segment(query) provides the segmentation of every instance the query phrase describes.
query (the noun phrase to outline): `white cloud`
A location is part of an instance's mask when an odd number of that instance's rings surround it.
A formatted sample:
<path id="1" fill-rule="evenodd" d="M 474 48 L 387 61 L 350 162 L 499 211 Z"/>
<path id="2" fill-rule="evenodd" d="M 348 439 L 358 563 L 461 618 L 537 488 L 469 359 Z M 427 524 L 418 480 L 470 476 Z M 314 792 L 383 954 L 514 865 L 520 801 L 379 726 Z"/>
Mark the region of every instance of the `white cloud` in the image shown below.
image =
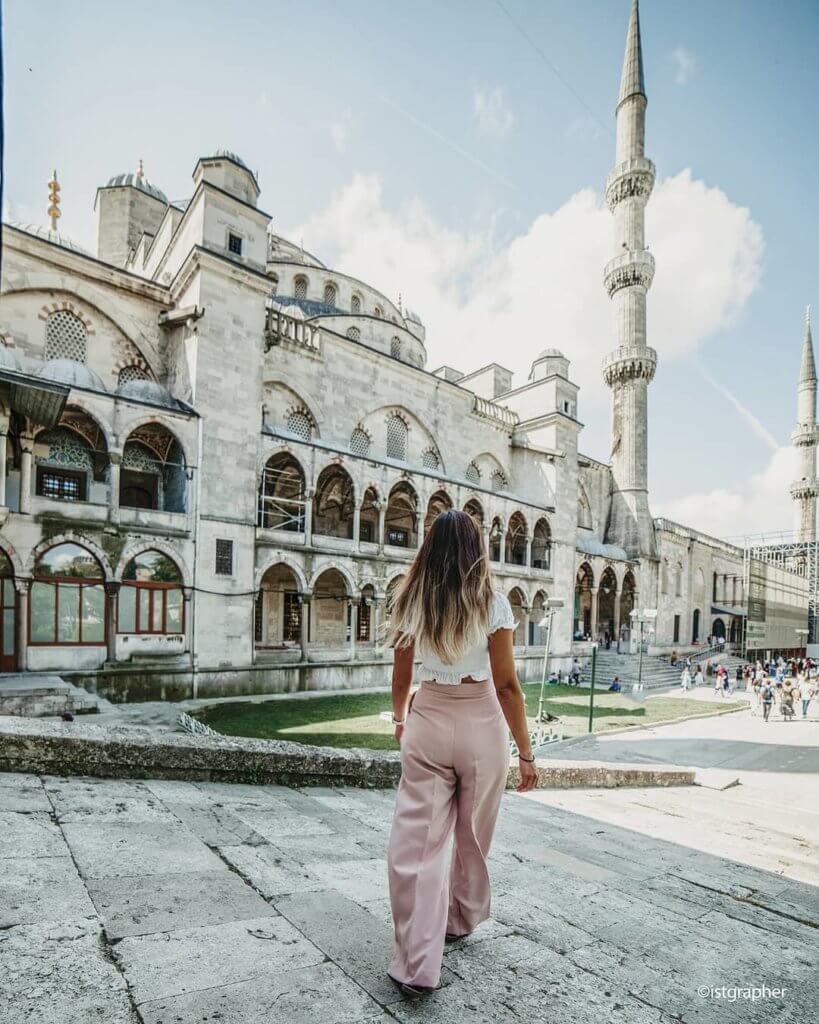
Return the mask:
<path id="1" fill-rule="evenodd" d="M 330 132 L 331 140 L 339 152 L 344 151 L 352 129 L 353 119 L 351 111 L 346 108 L 332 123 L 330 127 Z"/>
<path id="2" fill-rule="evenodd" d="M 515 121 L 514 113 L 507 105 L 502 87 L 497 87 L 491 90 L 476 88 L 473 94 L 473 112 L 480 132 L 484 135 L 499 139 L 505 138 L 511 130 Z"/>
<path id="3" fill-rule="evenodd" d="M 446 363 L 466 371 L 494 359 L 512 368 L 521 384 L 535 355 L 546 346 L 560 347 L 572 361 L 571 375 L 581 386 L 582 411 L 585 415 L 595 403 L 609 403 L 600 375 L 601 358 L 616 345 L 613 309 L 602 285 L 602 268 L 613 252 L 611 215 L 596 192 L 584 190 L 572 195 L 556 211 L 539 215 L 521 234 L 495 247 L 491 217 L 482 229 L 467 234 L 443 226 L 420 199 L 412 198 L 393 210 L 385 206 L 378 177 L 359 175 L 333 195 L 327 207 L 291 233 L 337 268 L 368 281 L 394 298 L 400 290 L 409 306 L 418 310 L 426 324 L 430 366 Z M 691 354 L 710 335 L 732 321 L 755 288 L 761 272 L 763 237 L 747 209 L 737 206 L 719 189 L 708 187 L 686 171 L 659 182 L 647 210 L 647 235 L 658 266 L 649 299 L 649 338 L 657 338 L 662 362 Z"/>
<path id="4" fill-rule="evenodd" d="M 663 502 L 652 502 L 652 513 L 680 522 L 714 536 L 732 539 L 736 542 L 743 536 L 790 529 L 794 515 L 794 504 L 789 493 L 789 488 L 797 473 L 795 450 L 788 445 L 776 449 L 763 470 L 739 484 L 683 496 Z"/>
<path id="5" fill-rule="evenodd" d="M 675 83 L 683 87 L 689 82 L 695 71 L 698 63 L 697 57 L 684 47 L 678 46 L 670 53 L 670 58 L 675 68 Z"/>

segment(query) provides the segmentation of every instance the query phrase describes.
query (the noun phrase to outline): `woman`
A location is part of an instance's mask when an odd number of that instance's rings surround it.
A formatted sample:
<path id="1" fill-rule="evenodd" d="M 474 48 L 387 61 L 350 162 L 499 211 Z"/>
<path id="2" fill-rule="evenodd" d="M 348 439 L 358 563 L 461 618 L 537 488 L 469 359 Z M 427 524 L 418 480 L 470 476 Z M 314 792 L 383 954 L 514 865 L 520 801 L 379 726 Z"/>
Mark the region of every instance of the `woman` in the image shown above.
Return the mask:
<path id="1" fill-rule="evenodd" d="M 397 593 L 392 609 L 394 657 L 392 685 L 395 738 L 400 745 L 402 773 L 396 800 L 388 853 L 388 873 L 394 928 L 393 954 L 387 975 L 407 994 L 418 995 L 439 987 L 444 941 L 468 935 L 490 915 L 490 883 L 486 863 L 509 765 L 509 729 L 519 750 L 520 793 L 534 789 L 537 781 L 522 692 L 516 673 L 513 652 L 514 619 L 508 600 L 494 591 L 482 535 L 470 514 L 449 510 L 436 518 Z M 409 700 L 415 659 L 420 659 L 420 687 Z M 455 832 L 452 860 L 447 864 L 449 840 Z"/>
<path id="2" fill-rule="evenodd" d="M 691 677 L 687 666 L 683 671 L 681 677 L 681 687 L 683 692 L 687 692 L 690 688 L 691 684 Z"/>

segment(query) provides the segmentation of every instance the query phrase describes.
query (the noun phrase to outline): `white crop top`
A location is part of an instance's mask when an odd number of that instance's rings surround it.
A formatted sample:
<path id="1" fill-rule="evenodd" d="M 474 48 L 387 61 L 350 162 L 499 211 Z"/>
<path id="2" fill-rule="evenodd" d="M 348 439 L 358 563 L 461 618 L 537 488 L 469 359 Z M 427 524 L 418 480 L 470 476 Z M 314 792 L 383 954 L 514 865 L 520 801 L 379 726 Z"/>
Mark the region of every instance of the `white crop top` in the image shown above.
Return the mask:
<path id="1" fill-rule="evenodd" d="M 456 664 L 445 664 L 432 652 L 420 646 L 416 652 L 421 662 L 418 678 L 421 682 L 428 680 L 446 684 L 458 685 L 464 677 L 469 677 L 477 681 L 489 679 L 491 675 L 488 645 L 488 636 L 500 629 L 514 629 L 516 624 L 510 604 L 504 595 L 494 592 L 490 610 L 490 620 L 487 639 L 466 650 Z"/>

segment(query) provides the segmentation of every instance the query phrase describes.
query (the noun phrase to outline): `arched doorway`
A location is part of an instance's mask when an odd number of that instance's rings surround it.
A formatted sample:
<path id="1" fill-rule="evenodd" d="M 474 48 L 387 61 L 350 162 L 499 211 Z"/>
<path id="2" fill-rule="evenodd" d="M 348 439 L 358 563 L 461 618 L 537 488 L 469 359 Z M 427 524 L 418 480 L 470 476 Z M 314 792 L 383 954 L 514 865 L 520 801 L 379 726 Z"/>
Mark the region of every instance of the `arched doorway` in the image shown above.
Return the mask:
<path id="1" fill-rule="evenodd" d="M 542 518 L 536 522 L 533 533 L 531 552 L 531 567 L 539 569 L 548 570 L 550 566 L 551 546 L 551 531 L 548 519 Z"/>
<path id="2" fill-rule="evenodd" d="M 13 568 L 7 555 L 0 548 L 0 672 L 14 672 L 17 668 L 17 608 L 16 591 L 14 583 Z"/>
<path id="3" fill-rule="evenodd" d="M 588 563 L 584 563 L 579 567 L 576 579 L 574 619 L 575 625 L 574 631 L 575 637 L 584 637 L 591 634 L 591 620 L 592 598 L 591 589 L 594 583 L 593 571 Z"/>
<path id="4" fill-rule="evenodd" d="M 349 539 L 353 537 L 354 518 L 353 513 L 353 483 L 348 473 L 341 466 L 329 466 L 322 471 L 317 481 L 313 509 L 313 533 L 338 538 Z"/>
<path id="5" fill-rule="evenodd" d="M 620 638 L 626 638 L 630 635 L 631 619 L 631 613 L 635 606 L 636 602 L 636 584 L 632 571 L 628 570 L 624 576 L 620 596 Z"/>
<path id="6" fill-rule="evenodd" d="M 698 642 L 700 637 L 700 609 L 695 609 L 693 613 L 692 626 L 692 643 Z"/>
<path id="7" fill-rule="evenodd" d="M 331 568 L 322 572 L 315 583 L 311 605 L 309 639 L 312 643 L 329 647 L 343 646 L 349 641 L 350 618 L 350 596 L 345 578 L 337 569 Z"/>
<path id="8" fill-rule="evenodd" d="M 712 636 L 715 638 L 724 640 L 726 637 L 726 628 L 725 623 L 720 617 L 714 620 L 712 627 Z"/>
<path id="9" fill-rule="evenodd" d="M 386 545 L 410 548 L 417 546 L 417 517 L 418 501 L 416 493 L 409 483 L 401 481 L 392 488 L 389 495 L 385 518 L 385 536 L 384 541 Z"/>
<path id="10" fill-rule="evenodd" d="M 262 578 L 254 609 L 254 637 L 256 646 L 262 648 L 283 648 L 296 645 L 300 642 L 303 607 L 300 598 L 298 580 L 293 570 L 285 564 L 277 563 L 267 569 Z"/>
<path id="11" fill-rule="evenodd" d="M 617 590 L 617 583 L 615 573 L 611 567 L 607 567 L 601 577 L 600 588 L 598 596 L 598 634 L 604 637 L 608 636 L 609 642 L 614 638 L 616 641 L 615 629 Z"/>

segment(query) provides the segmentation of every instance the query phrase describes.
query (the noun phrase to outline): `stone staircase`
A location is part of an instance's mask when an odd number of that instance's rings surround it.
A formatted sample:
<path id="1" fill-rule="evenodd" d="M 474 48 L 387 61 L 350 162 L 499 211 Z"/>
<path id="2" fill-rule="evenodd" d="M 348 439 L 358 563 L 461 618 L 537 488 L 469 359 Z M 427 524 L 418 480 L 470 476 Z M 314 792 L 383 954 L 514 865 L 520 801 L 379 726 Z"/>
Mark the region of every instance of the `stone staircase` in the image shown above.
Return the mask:
<path id="1" fill-rule="evenodd" d="M 36 717 L 59 716 L 66 711 L 75 715 L 94 714 L 109 706 L 108 702 L 54 675 L 27 673 L 0 675 L 0 715 L 9 716 Z"/>
<path id="2" fill-rule="evenodd" d="M 595 687 L 608 688 L 615 676 L 619 677 L 624 692 L 629 692 L 638 681 L 639 669 L 639 654 L 618 653 L 614 650 L 607 651 L 598 649 L 597 656 Z M 683 660 L 672 666 L 667 659 L 643 654 L 641 683 L 645 692 L 679 687 L 683 668 Z M 705 669 L 706 660 L 711 660 L 712 664 L 718 662 L 726 666 L 734 679 L 736 667 L 745 664 L 744 660 L 725 653 L 704 652 L 699 656 L 691 653 L 692 675 L 698 661 Z M 591 680 L 591 660 L 589 659 L 581 672 L 581 685 L 588 686 Z"/>

